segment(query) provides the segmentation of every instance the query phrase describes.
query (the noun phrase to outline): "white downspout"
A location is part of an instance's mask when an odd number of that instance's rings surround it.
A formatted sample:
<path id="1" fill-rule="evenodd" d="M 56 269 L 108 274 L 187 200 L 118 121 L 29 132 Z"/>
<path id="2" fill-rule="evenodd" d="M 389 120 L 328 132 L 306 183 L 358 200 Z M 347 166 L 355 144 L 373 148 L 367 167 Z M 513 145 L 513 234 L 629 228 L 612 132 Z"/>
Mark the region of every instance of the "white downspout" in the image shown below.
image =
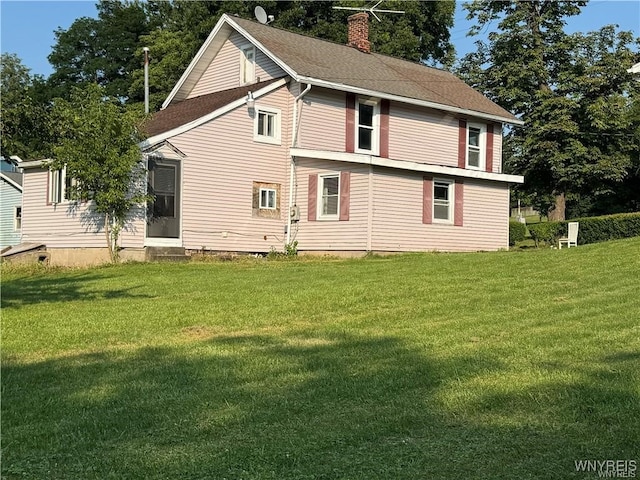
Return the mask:
<path id="1" fill-rule="evenodd" d="M 293 206 L 294 197 L 293 197 L 295 170 L 295 157 L 291 154 L 290 167 L 289 192 L 288 216 L 286 242 L 286 245 L 289 245 L 291 241 L 291 229 L 292 225 L 291 214 L 291 210 Z M 302 99 L 311 89 L 312 85 L 307 83 L 307 87 L 294 99 L 293 117 L 292 140 L 291 148 L 295 148 L 297 145 L 298 129 L 298 101 Z"/>

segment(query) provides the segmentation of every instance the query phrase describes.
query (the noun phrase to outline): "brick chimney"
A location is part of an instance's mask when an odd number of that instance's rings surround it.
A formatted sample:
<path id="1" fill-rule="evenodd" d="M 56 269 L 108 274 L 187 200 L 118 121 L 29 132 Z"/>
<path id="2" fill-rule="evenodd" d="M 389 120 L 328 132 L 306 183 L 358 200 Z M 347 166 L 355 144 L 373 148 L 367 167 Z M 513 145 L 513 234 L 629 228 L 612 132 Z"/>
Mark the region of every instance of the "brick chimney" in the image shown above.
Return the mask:
<path id="1" fill-rule="evenodd" d="M 348 17 L 348 46 L 356 48 L 365 53 L 370 53 L 370 43 L 368 39 L 368 32 L 369 28 L 368 21 L 369 15 L 365 12 L 360 12 Z"/>

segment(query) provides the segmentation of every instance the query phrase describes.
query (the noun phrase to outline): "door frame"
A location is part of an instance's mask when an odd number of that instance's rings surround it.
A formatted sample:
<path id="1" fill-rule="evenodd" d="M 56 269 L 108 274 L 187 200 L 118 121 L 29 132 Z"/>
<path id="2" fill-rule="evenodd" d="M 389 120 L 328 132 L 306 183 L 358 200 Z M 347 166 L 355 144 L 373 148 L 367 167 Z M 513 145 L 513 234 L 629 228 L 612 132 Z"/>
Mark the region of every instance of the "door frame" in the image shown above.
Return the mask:
<path id="1" fill-rule="evenodd" d="M 159 161 L 166 160 L 176 163 L 178 171 L 179 197 L 178 207 L 179 211 L 179 230 L 177 238 L 148 237 L 148 225 L 147 216 L 148 200 L 145 204 L 145 221 L 144 244 L 145 247 L 183 247 L 183 241 L 182 237 L 183 227 L 183 174 L 183 163 L 181 158 L 169 157 L 162 155 L 149 154 L 145 160 L 147 170 L 146 179 L 148 183 L 148 162 L 150 158 L 157 158 Z"/>

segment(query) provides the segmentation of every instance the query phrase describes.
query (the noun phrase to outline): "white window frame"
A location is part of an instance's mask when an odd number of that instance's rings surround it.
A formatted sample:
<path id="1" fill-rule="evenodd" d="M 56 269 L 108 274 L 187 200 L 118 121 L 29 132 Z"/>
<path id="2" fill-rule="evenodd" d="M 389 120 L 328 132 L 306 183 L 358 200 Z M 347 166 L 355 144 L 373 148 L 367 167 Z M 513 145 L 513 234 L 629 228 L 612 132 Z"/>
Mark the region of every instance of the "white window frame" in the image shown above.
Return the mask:
<path id="1" fill-rule="evenodd" d="M 318 176 L 317 201 L 317 220 L 327 220 L 331 221 L 335 220 L 339 220 L 340 214 L 340 203 L 341 181 L 341 177 L 340 172 L 330 172 L 332 173 L 320 174 Z M 324 180 L 330 178 L 337 178 L 338 182 L 337 189 L 337 206 L 335 214 L 324 214 L 323 203 L 324 196 L 323 193 L 324 188 Z"/>
<path id="2" fill-rule="evenodd" d="M 240 46 L 240 85 L 244 85 L 252 83 L 255 81 L 255 74 L 256 52 L 255 46 L 251 44 L 245 44 Z M 251 52 L 252 60 L 249 60 L 248 57 L 247 52 Z"/>
<path id="3" fill-rule="evenodd" d="M 281 110 L 267 107 L 256 106 L 254 116 L 254 141 L 273 144 L 277 145 L 281 145 Z M 259 129 L 260 116 L 261 114 L 274 117 L 274 135 L 270 136 L 258 133 Z"/>
<path id="4" fill-rule="evenodd" d="M 267 188 L 261 187 L 259 190 L 259 209 L 270 210 L 277 210 L 277 190 L 272 188 Z M 263 205 L 263 192 L 267 193 L 267 205 Z M 273 196 L 273 206 L 269 206 L 269 199 L 271 192 Z"/>
<path id="5" fill-rule="evenodd" d="M 54 205 L 66 202 L 66 166 L 61 169 L 50 169 L 48 173 L 48 195 L 47 202 Z"/>
<path id="6" fill-rule="evenodd" d="M 17 231 L 21 231 L 22 210 L 22 206 L 14 206 L 14 231 L 19 232 Z"/>
<path id="7" fill-rule="evenodd" d="M 432 219 L 433 223 L 452 224 L 454 223 L 455 186 L 455 182 L 453 180 L 441 178 L 433 178 L 432 202 Z M 448 198 L 445 204 L 442 200 L 437 200 L 435 194 L 436 184 L 442 185 L 446 185 L 448 190 L 447 195 Z M 436 205 L 444 206 L 443 205 L 448 207 L 448 218 L 446 219 L 436 218 Z"/>
<path id="8" fill-rule="evenodd" d="M 373 98 L 362 98 L 358 97 L 356 100 L 355 111 L 355 129 L 354 136 L 355 152 L 375 155 L 379 155 L 380 131 L 380 100 Z M 371 150 L 360 148 L 359 143 L 360 115 L 359 111 L 361 104 L 374 106 L 373 113 L 372 126 L 363 126 L 363 127 L 372 129 Z"/>
<path id="9" fill-rule="evenodd" d="M 467 123 L 466 140 L 465 165 L 467 169 L 478 170 L 482 171 L 486 170 L 486 125 L 478 123 Z M 479 138 L 479 147 L 471 147 L 469 140 L 471 127 L 480 131 Z M 472 148 L 479 152 L 479 165 L 477 166 L 470 165 L 469 160 L 469 153 Z"/>

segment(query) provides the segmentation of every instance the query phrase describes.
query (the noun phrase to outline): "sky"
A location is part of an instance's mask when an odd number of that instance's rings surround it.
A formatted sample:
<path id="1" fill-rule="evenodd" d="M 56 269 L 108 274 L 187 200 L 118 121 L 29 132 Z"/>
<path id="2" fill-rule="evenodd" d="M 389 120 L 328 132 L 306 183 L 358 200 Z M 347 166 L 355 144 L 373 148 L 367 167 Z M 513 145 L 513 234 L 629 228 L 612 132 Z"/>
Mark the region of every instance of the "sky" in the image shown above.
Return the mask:
<path id="1" fill-rule="evenodd" d="M 53 72 L 47 58 L 55 41 L 54 31 L 59 28 L 67 30 L 76 19 L 84 16 L 97 17 L 96 1 L 58 1 L 0 0 L 0 48 L 3 53 L 13 53 L 18 55 L 24 65 L 30 69 L 32 75 L 38 74 L 46 77 Z M 591 0 L 579 16 L 570 18 L 566 29 L 567 33 L 594 31 L 605 25 L 616 24 L 623 30 L 632 30 L 636 37 L 640 36 L 640 0 Z M 466 12 L 462 7 L 462 1 L 456 5 L 455 23 L 451 31 L 451 38 L 459 57 L 475 49 L 473 42 L 478 38 L 470 38 L 466 36 L 471 24 L 466 18 Z M 487 34 L 490 29 L 482 33 Z"/>

